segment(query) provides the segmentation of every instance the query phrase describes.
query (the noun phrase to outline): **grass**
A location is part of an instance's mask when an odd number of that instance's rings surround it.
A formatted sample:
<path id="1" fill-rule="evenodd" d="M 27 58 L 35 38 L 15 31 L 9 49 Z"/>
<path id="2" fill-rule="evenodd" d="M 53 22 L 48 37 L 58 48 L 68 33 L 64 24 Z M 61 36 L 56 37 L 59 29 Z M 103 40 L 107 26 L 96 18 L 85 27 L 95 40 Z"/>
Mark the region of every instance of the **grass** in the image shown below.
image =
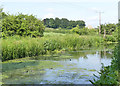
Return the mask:
<path id="1" fill-rule="evenodd" d="M 97 47 L 102 44 L 104 43 L 104 41 L 102 37 L 98 36 L 80 36 L 77 34 L 68 34 L 56 33 L 50 32 L 52 33 L 46 33 L 45 31 L 44 36 L 44 37 L 33 38 L 29 37 L 21 37 L 17 36 L 9 37 L 6 39 L 2 39 L 2 61 L 13 59 L 28 57 L 36 56 L 40 55 L 51 54 L 58 53 L 64 51 L 74 50 L 81 49 L 89 49 L 91 47 Z"/>

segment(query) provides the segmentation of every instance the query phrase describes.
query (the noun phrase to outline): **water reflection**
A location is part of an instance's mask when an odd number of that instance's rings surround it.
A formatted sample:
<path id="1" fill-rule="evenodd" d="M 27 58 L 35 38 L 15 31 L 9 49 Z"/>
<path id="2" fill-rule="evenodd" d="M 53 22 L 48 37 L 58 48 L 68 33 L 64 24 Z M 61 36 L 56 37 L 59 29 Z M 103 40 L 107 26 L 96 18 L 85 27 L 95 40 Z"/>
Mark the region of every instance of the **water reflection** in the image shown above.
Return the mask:
<path id="1" fill-rule="evenodd" d="M 67 52 L 72 56 L 74 57 L 63 59 L 58 60 L 60 61 L 56 61 L 60 63 L 65 66 L 61 67 L 63 68 L 59 68 L 51 70 L 47 69 L 46 71 L 47 71 L 42 82 L 40 82 L 46 84 L 46 81 L 49 81 L 49 83 L 55 83 L 60 84 L 58 83 L 71 84 L 69 83 L 76 84 L 90 84 L 89 80 L 91 80 L 96 77 L 93 76 L 93 74 L 99 75 L 97 71 L 99 71 L 100 70 L 102 65 L 101 64 L 102 62 L 106 66 L 111 64 L 111 59 L 113 51 L 109 50 L 111 51 L 101 50 L 103 51 L 89 51 L 83 50 L 85 51 L 75 51 Z"/>

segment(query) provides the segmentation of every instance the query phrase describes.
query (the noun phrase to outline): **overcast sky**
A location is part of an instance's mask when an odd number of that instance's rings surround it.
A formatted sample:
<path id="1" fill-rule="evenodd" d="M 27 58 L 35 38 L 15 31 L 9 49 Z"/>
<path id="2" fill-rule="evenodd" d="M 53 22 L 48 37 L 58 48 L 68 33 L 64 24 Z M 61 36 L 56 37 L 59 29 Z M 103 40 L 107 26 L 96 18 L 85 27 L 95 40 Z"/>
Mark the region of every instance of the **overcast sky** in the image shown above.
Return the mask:
<path id="1" fill-rule="evenodd" d="M 118 1 L 120 0 L 0 0 L 0 4 L 4 9 L 3 11 L 7 13 L 13 14 L 17 14 L 18 12 L 20 13 L 27 14 L 31 15 L 30 14 L 36 15 L 35 16 L 40 19 L 49 18 L 53 18 L 57 17 L 62 18 L 66 18 L 70 20 L 82 20 L 86 22 L 86 25 L 92 25 L 93 27 L 97 27 L 99 24 L 99 15 L 98 13 L 99 11 L 104 12 L 101 15 L 102 24 L 107 23 L 117 23 L 118 21 Z"/>

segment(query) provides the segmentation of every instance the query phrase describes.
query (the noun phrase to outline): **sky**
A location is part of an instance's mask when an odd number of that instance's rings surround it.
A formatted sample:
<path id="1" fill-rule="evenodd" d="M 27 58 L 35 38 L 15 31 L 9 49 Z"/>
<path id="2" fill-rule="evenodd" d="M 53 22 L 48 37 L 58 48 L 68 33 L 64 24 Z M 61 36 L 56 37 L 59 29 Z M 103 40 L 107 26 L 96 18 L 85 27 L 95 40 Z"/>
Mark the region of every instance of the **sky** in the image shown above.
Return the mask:
<path id="1" fill-rule="evenodd" d="M 103 12 L 101 14 L 101 23 L 104 24 L 113 23 L 117 23 L 118 21 L 118 1 L 120 0 L 0 0 L 0 4 L 2 7 L 4 12 L 11 14 L 16 14 L 21 13 L 30 15 L 32 14 L 36 16 L 36 17 L 40 19 L 49 18 L 56 18 L 54 17 L 63 18 L 67 18 L 69 20 L 81 20 L 85 21 L 86 25 L 86 26 L 90 25 L 94 27 L 94 28 L 98 26 L 99 26 L 99 12 Z"/>

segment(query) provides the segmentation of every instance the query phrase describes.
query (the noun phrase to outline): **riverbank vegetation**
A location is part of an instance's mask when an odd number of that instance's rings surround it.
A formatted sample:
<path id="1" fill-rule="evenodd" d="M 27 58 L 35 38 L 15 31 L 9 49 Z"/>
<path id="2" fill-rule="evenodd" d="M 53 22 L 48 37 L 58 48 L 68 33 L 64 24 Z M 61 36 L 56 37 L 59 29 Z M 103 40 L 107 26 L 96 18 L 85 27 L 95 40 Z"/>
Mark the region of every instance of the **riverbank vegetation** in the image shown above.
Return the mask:
<path id="1" fill-rule="evenodd" d="M 2 42 L 2 60 L 5 61 L 3 60 L 8 60 L 18 58 L 28 57 L 29 55 L 29 57 L 34 56 L 47 54 L 48 52 L 51 53 L 55 51 L 66 50 L 74 50 L 78 49 L 82 48 L 80 49 L 85 49 L 93 46 L 95 47 L 100 46 L 98 45 L 103 43 L 102 37 L 101 39 L 98 35 L 98 37 L 90 36 L 91 37 L 84 36 L 80 36 L 76 34 L 63 34 L 45 33 L 47 34 L 43 37 L 41 38 L 37 37 L 39 38 L 23 37 L 17 36 L 6 38 L 8 39 L 3 39 Z"/>

